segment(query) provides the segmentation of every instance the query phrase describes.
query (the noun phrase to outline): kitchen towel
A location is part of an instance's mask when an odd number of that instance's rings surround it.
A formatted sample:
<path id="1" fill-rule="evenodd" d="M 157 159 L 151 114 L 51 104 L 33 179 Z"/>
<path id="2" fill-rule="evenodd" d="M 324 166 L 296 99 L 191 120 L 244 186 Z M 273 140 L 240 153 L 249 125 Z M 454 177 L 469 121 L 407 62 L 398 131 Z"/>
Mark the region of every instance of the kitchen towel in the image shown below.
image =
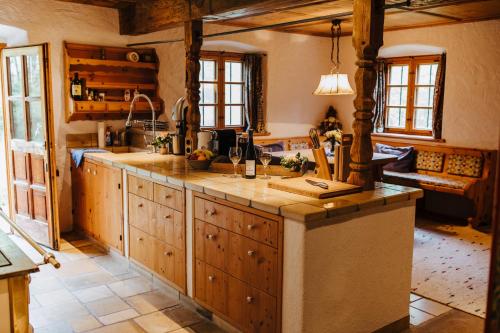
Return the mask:
<path id="1" fill-rule="evenodd" d="M 90 148 L 86 148 L 82 149 L 72 149 L 71 152 L 72 160 L 73 160 L 76 167 L 80 166 L 83 159 L 84 153 L 105 153 L 109 151 L 107 151 L 102 149 Z"/>

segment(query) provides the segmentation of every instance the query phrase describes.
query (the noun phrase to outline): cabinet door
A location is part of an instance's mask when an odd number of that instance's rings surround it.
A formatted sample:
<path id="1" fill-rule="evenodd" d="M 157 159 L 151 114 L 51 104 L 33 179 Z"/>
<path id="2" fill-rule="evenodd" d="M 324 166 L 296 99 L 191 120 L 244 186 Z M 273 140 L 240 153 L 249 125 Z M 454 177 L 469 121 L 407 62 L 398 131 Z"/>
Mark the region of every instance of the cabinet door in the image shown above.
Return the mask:
<path id="1" fill-rule="evenodd" d="M 174 248 L 170 245 L 158 239 L 154 239 L 154 253 L 155 261 L 154 270 L 159 274 L 169 280 L 174 282 L 175 276 L 175 252 Z"/>
<path id="2" fill-rule="evenodd" d="M 94 207 L 94 190 L 93 186 L 94 184 L 92 175 L 95 170 L 95 164 L 85 161 L 83 165 L 84 171 L 84 175 L 83 188 L 84 196 L 82 200 L 82 227 L 85 232 L 94 237 L 92 227 L 93 223 Z"/>
<path id="3" fill-rule="evenodd" d="M 228 276 L 227 303 L 227 313 L 230 318 L 242 328 L 244 332 L 274 333 L 276 328 L 276 298 L 256 289 L 233 277 Z"/>
<path id="4" fill-rule="evenodd" d="M 272 295 L 276 296 L 277 286 L 277 250 L 269 246 L 264 245 L 240 235 L 229 233 L 228 257 L 227 264 L 228 273 Z"/>
<path id="5" fill-rule="evenodd" d="M 121 184 L 122 180 L 122 175 L 120 169 L 104 166 L 98 166 L 96 176 L 102 181 L 101 186 L 102 189 L 100 199 L 102 203 L 100 213 L 99 227 L 101 240 L 108 245 L 122 251 L 123 212 L 122 192 L 122 188 Z"/>
<path id="6" fill-rule="evenodd" d="M 154 270 L 153 257 L 153 247 L 154 245 L 152 237 L 151 237 L 142 231 L 132 226 L 130 228 L 130 257 L 147 267 Z"/>
<path id="7" fill-rule="evenodd" d="M 221 271 L 199 260 L 196 260 L 195 277 L 195 297 L 209 306 L 218 311 L 225 314 L 226 312 L 226 302 L 227 280 L 227 275 Z"/>
<path id="8" fill-rule="evenodd" d="M 72 161 L 71 174 L 72 202 L 72 206 L 73 224 L 75 228 L 79 229 L 83 229 L 82 224 L 82 218 L 83 214 L 82 210 L 83 206 L 82 202 L 84 197 L 83 184 L 84 186 L 84 167 L 82 166 L 77 168 Z"/>
<path id="9" fill-rule="evenodd" d="M 216 268 L 224 270 L 226 263 L 226 253 L 228 238 L 228 232 L 225 230 L 208 223 L 203 222 L 199 220 L 195 220 L 195 238 L 196 236 L 195 245 L 195 256 L 209 264 L 215 266 Z"/>
<path id="10" fill-rule="evenodd" d="M 174 263 L 175 267 L 174 272 L 174 283 L 180 287 L 185 291 L 186 289 L 186 258 L 184 249 L 174 248 Z"/>

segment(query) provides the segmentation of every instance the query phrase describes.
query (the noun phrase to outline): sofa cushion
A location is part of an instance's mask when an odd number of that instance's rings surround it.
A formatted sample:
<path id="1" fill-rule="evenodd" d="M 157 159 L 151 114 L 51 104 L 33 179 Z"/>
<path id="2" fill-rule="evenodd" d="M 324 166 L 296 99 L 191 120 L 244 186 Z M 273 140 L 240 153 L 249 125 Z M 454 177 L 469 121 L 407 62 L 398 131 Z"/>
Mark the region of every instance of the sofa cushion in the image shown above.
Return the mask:
<path id="1" fill-rule="evenodd" d="M 390 182 L 392 178 L 398 178 L 406 180 L 414 181 L 416 183 L 420 183 L 451 188 L 458 189 L 465 190 L 469 184 L 473 183 L 473 181 L 469 181 L 466 179 L 457 179 L 449 177 L 429 175 L 416 173 L 413 172 L 409 173 L 403 173 L 391 171 L 383 171 L 384 178 L 384 182 L 386 180 Z"/>
<path id="2" fill-rule="evenodd" d="M 393 162 L 386 164 L 383 168 L 384 170 L 400 172 L 406 173 L 411 171 L 412 166 L 414 157 L 414 147 L 410 146 L 406 147 L 395 147 L 379 143 L 376 143 L 375 148 L 375 152 L 380 153 L 390 154 L 398 156 L 397 160 Z"/>
<path id="3" fill-rule="evenodd" d="M 444 153 L 440 152 L 424 151 L 417 151 L 416 158 L 415 168 L 418 170 L 424 170 L 438 172 L 442 172 L 443 168 Z"/>
<path id="4" fill-rule="evenodd" d="M 478 156 L 455 154 L 451 154 L 448 158 L 447 173 L 456 175 L 474 177 L 482 177 L 483 158 L 482 156 Z"/>

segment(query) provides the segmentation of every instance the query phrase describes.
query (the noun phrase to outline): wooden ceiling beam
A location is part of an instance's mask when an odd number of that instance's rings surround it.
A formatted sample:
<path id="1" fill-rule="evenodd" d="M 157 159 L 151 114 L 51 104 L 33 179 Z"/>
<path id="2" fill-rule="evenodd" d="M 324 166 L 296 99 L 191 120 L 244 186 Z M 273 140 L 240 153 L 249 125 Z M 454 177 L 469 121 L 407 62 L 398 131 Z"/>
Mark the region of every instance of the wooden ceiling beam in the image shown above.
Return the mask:
<path id="1" fill-rule="evenodd" d="M 144 34 L 182 25 L 187 21 L 203 19 L 208 20 L 231 19 L 245 17 L 251 15 L 258 15 L 268 13 L 272 11 L 280 11 L 299 6 L 319 4 L 325 2 L 325 0 L 188 0 L 145 0 L 127 4 L 119 9 L 120 17 L 120 33 L 130 35 Z"/>

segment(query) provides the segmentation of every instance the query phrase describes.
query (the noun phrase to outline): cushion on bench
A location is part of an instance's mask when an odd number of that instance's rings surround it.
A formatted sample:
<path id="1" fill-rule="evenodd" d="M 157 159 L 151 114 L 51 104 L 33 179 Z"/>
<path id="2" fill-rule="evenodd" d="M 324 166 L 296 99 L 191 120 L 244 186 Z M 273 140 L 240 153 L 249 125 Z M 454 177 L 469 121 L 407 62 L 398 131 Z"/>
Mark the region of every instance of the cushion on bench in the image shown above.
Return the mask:
<path id="1" fill-rule="evenodd" d="M 482 176 L 483 157 L 481 156 L 464 155 L 456 154 L 451 154 L 448 156 L 447 173 L 450 174 L 464 176 L 474 177 L 478 178 Z"/>
<path id="2" fill-rule="evenodd" d="M 443 168 L 444 153 L 440 152 L 424 151 L 419 151 L 417 150 L 416 154 L 416 158 L 415 169 L 420 170 L 424 170 L 438 172 L 442 172 Z"/>
<path id="3" fill-rule="evenodd" d="M 414 149 L 412 146 L 404 147 L 396 147 L 379 143 L 376 143 L 374 152 L 381 153 L 390 154 L 398 156 L 397 160 L 393 162 L 386 164 L 383 168 L 383 170 L 402 172 L 406 173 L 411 171 L 413 165 L 414 155 Z"/>
<path id="4" fill-rule="evenodd" d="M 447 177 L 422 174 L 412 172 L 410 173 L 403 173 L 391 171 L 385 171 L 383 172 L 384 180 L 397 179 L 401 179 L 413 181 L 416 183 L 420 183 L 427 184 L 431 185 L 463 190 L 467 188 L 469 184 L 474 183 L 474 180 L 460 179 L 451 178 Z"/>

